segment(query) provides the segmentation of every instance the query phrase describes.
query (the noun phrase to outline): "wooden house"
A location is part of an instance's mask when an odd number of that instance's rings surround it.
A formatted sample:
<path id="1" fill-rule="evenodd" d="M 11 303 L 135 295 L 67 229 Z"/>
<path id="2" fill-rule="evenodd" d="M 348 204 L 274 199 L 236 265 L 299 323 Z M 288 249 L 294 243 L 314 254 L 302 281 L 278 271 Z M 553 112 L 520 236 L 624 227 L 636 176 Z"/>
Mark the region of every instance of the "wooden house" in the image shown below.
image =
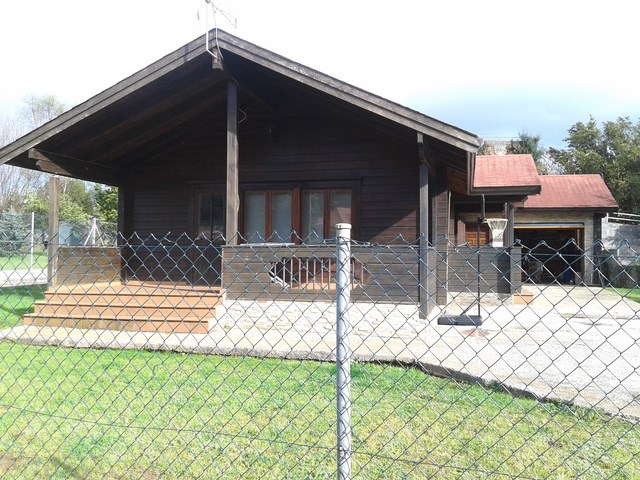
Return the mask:
<path id="1" fill-rule="evenodd" d="M 287 249 L 276 254 L 284 259 L 255 274 L 275 283 L 265 292 L 276 296 L 277 281 L 290 282 L 281 272 L 288 260 L 298 261 L 291 251 L 331 239 L 335 222 L 352 223 L 352 239 L 372 245 L 408 245 L 414 257 L 395 260 L 414 267 L 413 279 L 398 287 L 405 299 L 420 302 L 427 314 L 438 292 L 441 303 L 447 287 L 446 259 L 447 239 L 455 234 L 456 210 L 479 211 L 481 193 L 497 205 L 523 200 L 531 190 L 476 188 L 470 180 L 481 139 L 477 136 L 306 67 L 220 30 L 211 36 L 196 39 L 0 150 L 0 162 L 119 187 L 119 230 L 128 243 L 119 253 L 122 257 L 121 280 L 190 282 L 194 284 L 220 285 L 233 291 L 230 271 L 225 283 L 225 267 L 242 257 L 242 244 L 265 249 L 265 262 L 274 256 L 274 247 Z M 173 242 L 178 254 L 160 254 L 166 242 Z M 387 299 L 396 287 L 382 284 Z M 232 249 L 224 264 L 225 248 Z M 171 260 L 175 266 L 162 265 Z"/>

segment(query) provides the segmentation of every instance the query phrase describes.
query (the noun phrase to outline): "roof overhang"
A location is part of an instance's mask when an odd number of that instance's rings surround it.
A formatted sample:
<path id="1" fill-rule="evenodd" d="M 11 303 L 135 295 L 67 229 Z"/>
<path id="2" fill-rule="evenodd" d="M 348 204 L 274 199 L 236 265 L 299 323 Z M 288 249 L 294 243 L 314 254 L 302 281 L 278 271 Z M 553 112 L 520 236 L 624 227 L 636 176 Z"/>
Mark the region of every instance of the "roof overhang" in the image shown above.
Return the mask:
<path id="1" fill-rule="evenodd" d="M 153 99 L 164 102 L 162 114 L 154 119 L 168 129 L 176 123 L 175 115 L 169 115 L 176 102 L 191 101 L 189 108 L 193 115 L 202 115 L 205 102 L 211 107 L 212 88 L 223 92 L 230 77 L 224 68 L 224 55 L 233 56 L 262 67 L 323 95 L 327 95 L 336 101 L 424 135 L 427 141 L 439 145 L 441 151 L 451 150 L 456 158 L 463 158 L 476 152 L 483 141 L 475 135 L 363 90 L 290 60 L 222 31 L 218 30 L 207 45 L 203 35 L 38 128 L 0 149 L 0 164 L 7 163 L 110 184 L 119 184 L 125 174 L 113 159 L 136 149 L 147 139 L 144 134 L 128 135 L 124 143 L 116 135 L 137 128 L 144 133 L 143 112 Z M 211 68 L 212 53 L 221 55 L 223 68 Z M 183 90 L 170 87 L 168 79 L 183 78 Z M 109 137 L 120 146 L 100 149 Z M 184 79 L 188 74 L 198 84 L 193 88 Z M 131 120 L 130 114 L 135 116 L 137 123 Z M 81 149 L 77 148 L 79 143 L 86 145 Z"/>
<path id="2" fill-rule="evenodd" d="M 598 213 L 602 214 L 613 213 L 617 212 L 620 209 L 617 207 L 573 207 L 559 206 L 555 207 L 553 206 L 542 208 L 532 208 L 526 207 L 526 204 L 520 209 L 529 213 L 547 213 L 551 212 L 558 213 Z"/>
<path id="3" fill-rule="evenodd" d="M 467 187 L 469 196 L 476 196 L 480 195 L 502 197 L 518 197 L 524 200 L 527 196 L 541 194 L 541 185 L 533 159 L 530 155 L 480 156 L 474 155 L 469 157 L 468 164 L 469 173 Z M 496 171 L 496 163 L 503 163 L 504 172 Z M 508 177 L 514 177 L 513 166 L 511 162 L 515 163 L 517 179 Z M 500 177 L 501 173 L 511 173 Z M 486 182 L 487 177 L 491 177 L 490 182 Z"/>

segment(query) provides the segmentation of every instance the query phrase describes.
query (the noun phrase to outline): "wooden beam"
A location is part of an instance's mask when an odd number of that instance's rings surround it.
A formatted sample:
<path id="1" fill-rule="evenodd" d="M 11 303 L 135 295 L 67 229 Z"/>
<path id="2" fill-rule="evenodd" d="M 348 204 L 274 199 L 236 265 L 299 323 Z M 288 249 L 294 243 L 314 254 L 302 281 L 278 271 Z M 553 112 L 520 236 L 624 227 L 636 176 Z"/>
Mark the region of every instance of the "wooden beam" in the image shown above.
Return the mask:
<path id="1" fill-rule="evenodd" d="M 20 139 L 0 149 L 0 164 L 7 162 L 37 145 L 90 116 L 103 110 L 132 93 L 150 84 L 170 72 L 183 66 L 187 63 L 203 54 L 204 50 L 203 39 L 198 38 L 164 57 L 81 104 L 64 113 L 55 119 L 34 130 Z"/>
<path id="2" fill-rule="evenodd" d="M 417 132 L 418 153 L 421 164 L 427 164 L 430 170 L 434 170 L 436 161 L 434 156 L 429 146 L 426 138 L 423 133 Z"/>
<path id="3" fill-rule="evenodd" d="M 429 241 L 429 168 L 427 164 L 421 163 L 419 166 L 419 206 L 420 210 L 419 215 L 419 229 L 420 227 L 419 235 Z"/>
<path id="4" fill-rule="evenodd" d="M 239 177 L 238 166 L 239 150 L 237 134 L 237 85 L 231 80 L 229 80 L 227 90 L 227 171 L 226 194 L 226 225 L 225 234 L 228 244 L 233 245 L 237 245 L 238 235 L 239 193 Z"/>
<path id="5" fill-rule="evenodd" d="M 87 160 L 77 159 L 64 155 L 57 154 L 52 152 L 46 152 L 32 147 L 28 152 L 28 158 L 35 161 L 36 166 L 42 171 L 48 173 L 87 180 L 95 181 L 112 185 L 119 185 L 122 181 L 124 177 L 124 172 L 120 170 L 107 166 L 98 164 Z"/>
<path id="6" fill-rule="evenodd" d="M 476 154 L 467 152 L 467 194 L 470 195 L 473 190 L 473 183 L 475 174 L 476 158 Z"/>
<path id="7" fill-rule="evenodd" d="M 34 160 L 39 169 L 44 172 L 56 175 L 72 176 L 72 174 L 68 171 L 55 163 L 42 153 L 34 148 L 31 148 L 28 153 L 28 157 L 33 160 Z"/>
<path id="8" fill-rule="evenodd" d="M 128 164 L 131 157 L 131 152 L 135 152 L 138 148 L 143 148 L 147 145 L 165 141 L 165 138 L 175 130 L 184 125 L 198 115 L 208 111 L 215 111 L 218 100 L 224 105 L 225 92 L 223 87 L 219 87 L 222 92 L 211 94 L 217 90 L 209 84 L 209 89 L 200 86 L 194 95 L 183 94 L 182 103 L 172 103 L 170 108 L 160 109 L 153 107 L 154 114 L 145 117 L 136 123 L 122 122 L 123 128 L 102 136 L 103 140 L 97 146 L 98 155 L 96 159 L 100 161 L 111 161 L 116 160 L 124 164 Z"/>

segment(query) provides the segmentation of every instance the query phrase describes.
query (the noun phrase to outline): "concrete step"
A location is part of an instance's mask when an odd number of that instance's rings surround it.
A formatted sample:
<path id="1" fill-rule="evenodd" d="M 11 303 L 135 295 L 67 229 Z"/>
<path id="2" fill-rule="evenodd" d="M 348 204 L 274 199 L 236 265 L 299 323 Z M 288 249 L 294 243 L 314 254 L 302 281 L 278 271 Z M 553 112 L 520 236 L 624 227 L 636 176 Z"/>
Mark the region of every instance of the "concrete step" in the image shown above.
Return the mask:
<path id="1" fill-rule="evenodd" d="M 165 304 L 157 307 L 151 302 L 142 306 L 130 303 L 126 304 L 102 302 L 88 302 L 75 303 L 71 301 L 59 302 L 38 301 L 35 305 L 34 313 L 43 316 L 82 317 L 112 318 L 116 317 L 142 319 L 153 317 L 162 319 L 167 318 L 189 319 L 210 318 L 215 317 L 215 307 L 205 306 L 194 307 Z"/>
<path id="2" fill-rule="evenodd" d="M 144 319 L 116 318 L 97 318 L 87 317 L 83 318 L 59 316 L 46 316 L 34 314 L 26 314 L 23 319 L 25 325 L 34 325 L 38 326 L 114 330 L 120 331 L 141 332 L 182 333 L 205 334 L 208 332 L 208 321 L 201 319 L 188 320 L 182 319 L 174 319 L 152 318 Z"/>

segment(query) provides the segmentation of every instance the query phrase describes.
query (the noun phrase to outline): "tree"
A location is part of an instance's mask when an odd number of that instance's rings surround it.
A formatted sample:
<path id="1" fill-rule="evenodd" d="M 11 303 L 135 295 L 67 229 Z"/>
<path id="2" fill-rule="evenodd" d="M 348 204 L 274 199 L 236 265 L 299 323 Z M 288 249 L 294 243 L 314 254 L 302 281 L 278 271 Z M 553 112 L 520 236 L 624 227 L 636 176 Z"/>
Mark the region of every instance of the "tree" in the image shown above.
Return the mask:
<path id="1" fill-rule="evenodd" d="M 4 146 L 18 137 L 56 117 L 64 111 L 64 106 L 54 95 L 46 95 L 38 96 L 32 95 L 24 99 L 24 106 L 13 116 L 6 116 L 0 119 L 0 146 Z M 9 211 L 20 211 L 23 206 L 24 199 L 42 187 L 46 182 L 47 174 L 33 170 L 24 169 L 6 165 L 0 165 L 0 212 Z"/>
<path id="2" fill-rule="evenodd" d="M 30 95 L 24 99 L 24 105 L 21 110 L 19 118 L 22 126 L 23 133 L 30 131 L 53 119 L 65 111 L 65 105 L 57 99 L 53 94 L 45 94 L 43 95 Z"/>
<path id="3" fill-rule="evenodd" d="M 46 182 L 47 175 L 42 172 L 24 169 L 8 165 L 2 165 L 0 168 L 0 212 L 10 211 L 14 211 L 18 212 L 22 210 L 25 198 L 31 193 L 42 187 Z"/>
<path id="4" fill-rule="evenodd" d="M 507 154 L 531 154 L 534 160 L 537 169 L 540 174 L 545 174 L 549 173 L 549 168 L 545 159 L 547 151 L 541 144 L 541 135 L 532 135 L 527 132 L 519 132 L 517 139 L 512 139 L 507 146 L 506 149 Z"/>
<path id="5" fill-rule="evenodd" d="M 478 150 L 477 155 L 496 155 L 496 149 L 494 145 L 491 142 L 485 141 Z"/>
<path id="6" fill-rule="evenodd" d="M 608 121 L 599 126 L 595 118 L 591 117 L 587 123 L 579 122 L 573 125 L 568 131 L 568 137 L 564 139 L 567 144 L 567 149 L 550 149 L 549 153 L 557 164 L 562 168 L 564 173 L 573 174 L 600 174 L 618 203 L 623 212 L 640 214 L 640 121 L 633 123 L 629 117 L 620 117 L 615 121 Z"/>
<path id="7" fill-rule="evenodd" d="M 77 179 L 61 178 L 59 183 L 60 187 L 59 198 L 59 218 L 62 220 L 70 220 L 82 223 L 88 221 L 90 217 L 94 215 L 94 199 L 89 188 L 90 184 Z M 25 200 L 25 208 L 28 210 L 44 216 L 48 215 L 48 184 L 45 184 L 36 191 L 29 194 Z"/>
<path id="8" fill-rule="evenodd" d="M 94 195 L 97 209 L 100 219 L 109 223 L 117 223 L 118 217 L 118 191 L 117 187 L 103 187 L 99 185 L 94 185 Z"/>
<path id="9" fill-rule="evenodd" d="M 20 215 L 12 212 L 5 212 L 0 217 L 0 255 L 11 255 L 17 253 L 27 244 L 29 232 L 26 230 L 24 221 L 20 217 Z"/>

